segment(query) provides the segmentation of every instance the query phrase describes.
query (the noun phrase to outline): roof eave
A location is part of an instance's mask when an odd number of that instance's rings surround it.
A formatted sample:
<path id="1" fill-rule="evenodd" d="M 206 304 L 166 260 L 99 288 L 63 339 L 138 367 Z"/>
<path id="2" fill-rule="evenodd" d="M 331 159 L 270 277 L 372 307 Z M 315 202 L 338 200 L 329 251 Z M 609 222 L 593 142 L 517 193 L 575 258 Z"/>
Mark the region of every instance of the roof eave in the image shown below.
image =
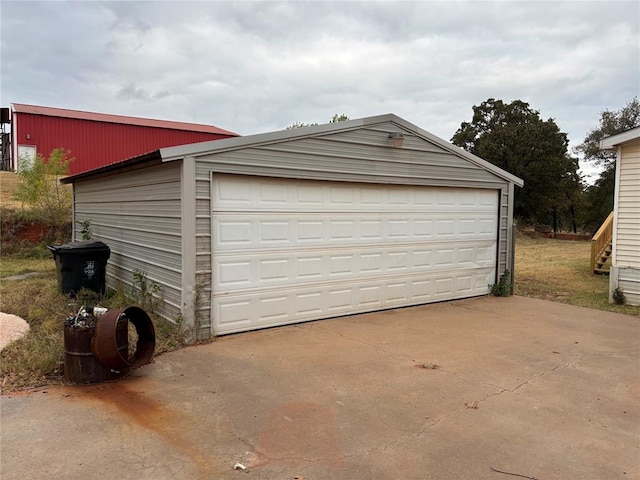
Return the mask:
<path id="1" fill-rule="evenodd" d="M 162 158 L 158 149 L 141 155 L 113 163 L 77 174 L 62 178 L 60 181 L 63 184 L 67 184 L 97 176 L 138 166 L 145 164 L 158 163 L 162 163 Z"/>
<path id="2" fill-rule="evenodd" d="M 355 120 L 303 127 L 238 137 L 163 148 L 159 150 L 164 161 L 170 161 L 183 158 L 186 156 L 200 156 L 223 151 L 238 149 L 248 146 L 256 146 L 315 136 L 342 131 L 356 129 L 364 125 L 364 119 L 355 119 Z"/>
<path id="3" fill-rule="evenodd" d="M 635 140 L 640 139 L 640 127 L 635 127 L 635 128 L 607 137 L 603 138 L 600 142 L 600 150 L 615 150 L 618 146 Z"/>

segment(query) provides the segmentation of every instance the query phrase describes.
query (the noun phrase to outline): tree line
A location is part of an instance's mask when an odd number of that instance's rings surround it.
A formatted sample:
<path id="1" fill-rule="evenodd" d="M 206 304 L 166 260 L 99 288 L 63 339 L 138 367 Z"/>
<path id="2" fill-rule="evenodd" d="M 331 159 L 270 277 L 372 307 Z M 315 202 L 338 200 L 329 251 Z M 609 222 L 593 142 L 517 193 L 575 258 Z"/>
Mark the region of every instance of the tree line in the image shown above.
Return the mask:
<path id="1" fill-rule="evenodd" d="M 594 233 L 613 209 L 615 170 L 615 153 L 599 150 L 600 139 L 640 126 L 640 103 L 635 96 L 623 107 L 616 111 L 605 110 L 601 112 L 599 123 L 590 130 L 582 142 L 570 153 L 567 135 L 561 131 L 553 118 L 543 120 L 537 110 L 532 109 L 528 103 L 518 100 L 508 103 L 491 98 L 474 107 L 471 121 L 462 123 L 451 139 L 452 143 L 523 179 L 525 183 L 523 188 L 515 191 L 514 215 L 520 224 L 544 223 L 568 231 Z M 578 154 L 585 160 L 602 168 L 602 172 L 593 185 L 588 185 L 579 173 Z"/>

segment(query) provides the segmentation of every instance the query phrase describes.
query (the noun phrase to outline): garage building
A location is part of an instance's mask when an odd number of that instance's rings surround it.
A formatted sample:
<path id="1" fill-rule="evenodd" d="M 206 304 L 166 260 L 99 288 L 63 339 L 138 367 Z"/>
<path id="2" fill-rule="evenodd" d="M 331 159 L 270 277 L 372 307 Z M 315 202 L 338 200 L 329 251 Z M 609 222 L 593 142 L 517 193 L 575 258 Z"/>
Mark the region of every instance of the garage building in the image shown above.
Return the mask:
<path id="1" fill-rule="evenodd" d="M 166 148 L 63 180 L 74 185 L 74 236 L 79 239 L 80 223 L 89 219 L 94 240 L 103 240 L 112 250 L 107 271 L 109 287 L 132 284 L 134 271 L 142 272 L 162 287 L 161 314 L 171 320 L 182 317 L 185 328 L 200 338 L 344 315 L 484 295 L 507 269 L 512 270 L 512 226 L 514 187 L 524 185 L 520 179 L 394 115 L 390 114 L 343 122 Z"/>

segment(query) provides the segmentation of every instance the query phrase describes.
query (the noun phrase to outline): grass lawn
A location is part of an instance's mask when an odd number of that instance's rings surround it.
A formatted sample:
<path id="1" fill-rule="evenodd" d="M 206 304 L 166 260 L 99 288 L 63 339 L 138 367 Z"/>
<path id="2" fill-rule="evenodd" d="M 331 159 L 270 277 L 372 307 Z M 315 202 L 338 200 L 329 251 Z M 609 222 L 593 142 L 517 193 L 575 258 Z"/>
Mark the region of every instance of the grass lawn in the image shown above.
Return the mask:
<path id="1" fill-rule="evenodd" d="M 589 270 L 590 262 L 590 241 L 572 241 L 536 238 L 519 235 L 516 241 L 515 276 L 515 294 L 591 308 L 640 316 L 640 307 L 608 304 L 609 275 L 592 275 Z"/>
<path id="2" fill-rule="evenodd" d="M 2 257 L 0 260 L 0 279 L 16 275 L 36 272 L 46 274 L 56 274 L 56 266 L 52 254 L 47 258 L 20 258 Z"/>
<path id="3" fill-rule="evenodd" d="M 21 208 L 21 202 L 15 200 L 13 197 L 15 191 L 20 177 L 16 173 L 7 171 L 0 171 L 0 203 L 5 207 Z"/>

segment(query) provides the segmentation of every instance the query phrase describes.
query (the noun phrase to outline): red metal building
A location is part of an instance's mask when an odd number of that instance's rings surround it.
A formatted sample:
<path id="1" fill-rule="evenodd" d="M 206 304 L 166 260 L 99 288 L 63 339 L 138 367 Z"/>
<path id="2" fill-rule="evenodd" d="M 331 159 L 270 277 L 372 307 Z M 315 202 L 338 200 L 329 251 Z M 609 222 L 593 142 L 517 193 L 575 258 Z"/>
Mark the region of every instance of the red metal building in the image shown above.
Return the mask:
<path id="1" fill-rule="evenodd" d="M 88 112 L 13 103 L 11 110 L 11 169 L 18 170 L 20 158 L 33 158 L 37 153 L 47 158 L 53 149 L 60 148 L 70 151 L 75 160 L 71 163 L 69 173 L 77 174 L 161 148 L 186 144 L 234 137 L 238 134 L 213 126 Z"/>

